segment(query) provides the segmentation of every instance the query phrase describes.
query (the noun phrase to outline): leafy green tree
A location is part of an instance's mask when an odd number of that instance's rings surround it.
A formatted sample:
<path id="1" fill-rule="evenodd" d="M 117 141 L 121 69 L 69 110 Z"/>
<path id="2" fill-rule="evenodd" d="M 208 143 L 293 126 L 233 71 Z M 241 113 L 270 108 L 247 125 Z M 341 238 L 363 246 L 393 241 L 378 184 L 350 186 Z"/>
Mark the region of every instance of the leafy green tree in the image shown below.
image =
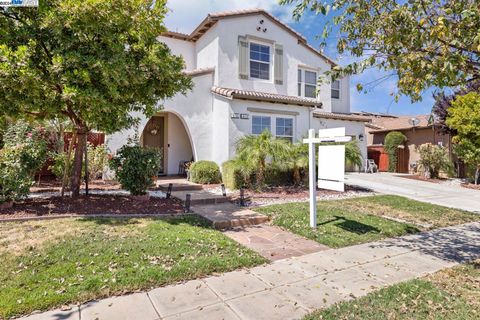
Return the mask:
<path id="1" fill-rule="evenodd" d="M 480 6 L 478 0 L 451 1 L 447 0 L 412 0 L 406 1 L 384 0 L 281 0 L 282 4 L 296 3 L 295 17 L 300 18 L 308 9 L 315 14 L 323 15 L 321 22 L 324 26 L 322 36 L 324 46 L 328 38 L 336 38 L 338 53 L 352 55 L 356 61 L 344 67 L 334 67 L 332 72 L 328 72 L 326 79 L 339 77 L 350 74 L 360 73 L 366 69 L 374 67 L 388 72 L 387 76 L 396 76 L 398 89 L 397 98 L 402 94 L 408 95 L 414 100 L 420 100 L 422 91 L 432 86 L 441 88 L 461 86 L 480 77 Z M 362 91 L 362 85 L 358 84 L 357 88 Z"/>
<path id="2" fill-rule="evenodd" d="M 265 170 L 267 165 L 267 161 L 270 160 L 274 162 L 275 160 L 285 158 L 289 151 L 289 143 L 282 139 L 276 139 L 267 129 L 258 135 L 248 135 L 243 137 L 238 140 L 236 145 L 237 151 L 237 161 L 241 162 L 245 170 L 255 172 L 256 176 L 256 185 L 261 188 L 265 186 Z"/>
<path id="3" fill-rule="evenodd" d="M 430 143 L 426 143 L 421 145 L 416 148 L 419 153 L 420 157 L 418 163 L 423 171 L 425 177 L 434 179 L 439 177 L 441 171 L 451 171 L 452 167 L 447 148 L 436 145 Z"/>
<path id="4" fill-rule="evenodd" d="M 178 92 L 185 93 L 192 85 L 191 79 L 182 73 L 184 66 L 182 58 L 172 54 L 166 45 L 157 40 L 158 35 L 165 30 L 163 22 L 166 11 L 166 0 L 42 0 L 39 8 L 0 8 L 0 97 L 0 115 L 29 116 L 44 119 L 69 119 L 78 137 L 71 177 L 72 196 L 78 196 L 81 182 L 82 157 L 88 132 L 93 129 L 110 133 L 129 127 L 136 121 L 132 114 L 136 112 L 151 116 L 158 108 L 158 101 L 174 96 Z"/>
<path id="5" fill-rule="evenodd" d="M 455 151 L 460 158 L 467 164 L 473 166 L 475 169 L 475 184 L 480 183 L 480 99 L 480 93 L 476 92 L 471 92 L 463 96 L 459 96 L 451 103 L 451 107 L 449 108 L 446 123 L 449 128 L 456 130 L 457 135 L 453 137 L 453 141 L 455 144 Z"/>
<path id="6" fill-rule="evenodd" d="M 384 141 L 384 147 L 389 156 L 389 164 L 388 166 L 389 172 L 395 172 L 396 170 L 397 162 L 397 158 L 398 146 L 403 145 L 406 140 L 407 140 L 406 136 L 402 133 L 397 131 L 392 131 L 387 134 Z"/>

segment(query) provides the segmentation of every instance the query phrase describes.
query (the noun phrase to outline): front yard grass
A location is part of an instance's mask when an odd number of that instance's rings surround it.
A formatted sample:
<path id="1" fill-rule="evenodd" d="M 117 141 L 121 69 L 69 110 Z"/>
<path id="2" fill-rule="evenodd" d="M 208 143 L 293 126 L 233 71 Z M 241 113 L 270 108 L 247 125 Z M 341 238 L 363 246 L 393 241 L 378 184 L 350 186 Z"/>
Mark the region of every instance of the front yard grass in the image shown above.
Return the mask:
<path id="1" fill-rule="evenodd" d="M 285 229 L 333 248 L 342 247 L 379 240 L 385 238 L 398 236 L 438 227 L 442 227 L 480 220 L 480 216 L 475 214 L 420 202 L 397 196 L 381 195 L 375 196 L 337 200 L 321 201 L 317 203 L 317 229 L 309 228 L 309 203 L 294 203 L 274 205 L 258 208 L 256 210 L 271 217 L 274 224 Z M 391 219 L 400 219 L 404 221 L 395 221 Z"/>
<path id="2" fill-rule="evenodd" d="M 424 278 L 413 280 L 382 289 L 359 299 L 340 303 L 323 310 L 307 315 L 304 320 L 338 320 L 357 319 L 374 320 L 397 319 L 433 319 L 454 320 L 458 319 L 467 320 L 479 319 L 480 315 L 480 259 L 473 263 L 440 271 Z"/>
<path id="3" fill-rule="evenodd" d="M 45 310 L 67 304 L 85 301 L 163 285 L 204 276 L 211 273 L 231 271 L 237 268 L 254 266 L 267 261 L 252 251 L 241 246 L 221 233 L 206 226 L 200 218 L 193 216 L 183 218 L 166 220 L 154 219 L 131 219 L 127 220 L 93 219 L 69 219 L 0 224 L 0 319 L 29 313 L 35 310 Z"/>

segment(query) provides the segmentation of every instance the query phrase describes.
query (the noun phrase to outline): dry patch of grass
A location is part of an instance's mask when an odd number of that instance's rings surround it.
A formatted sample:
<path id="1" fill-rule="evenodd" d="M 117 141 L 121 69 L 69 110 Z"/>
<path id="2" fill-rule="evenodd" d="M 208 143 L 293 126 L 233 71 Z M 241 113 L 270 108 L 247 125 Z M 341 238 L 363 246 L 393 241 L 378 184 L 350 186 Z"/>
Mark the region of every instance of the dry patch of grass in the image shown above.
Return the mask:
<path id="1" fill-rule="evenodd" d="M 24 254 L 25 252 L 44 248 L 44 244 L 53 244 L 63 239 L 68 236 L 75 236 L 85 234 L 85 224 L 79 219 L 56 219 L 54 220 L 16 222 L 0 223 L 0 255 L 8 253 L 17 256 Z M 100 231 L 106 235 L 119 236 L 124 237 L 137 235 L 141 233 L 141 229 L 146 227 L 153 221 L 146 219 L 132 219 L 132 224 L 112 223 L 111 228 L 106 228 Z"/>
<path id="2" fill-rule="evenodd" d="M 0 261 L 0 319 L 27 314 L 35 310 L 46 310 L 66 304 L 83 302 L 192 279 L 215 273 L 227 272 L 242 267 L 249 267 L 264 263 L 265 259 L 213 229 L 197 216 L 189 216 L 180 218 L 164 219 L 69 219 L 49 221 L 28 222 L 15 224 L 1 224 Z"/>
<path id="3" fill-rule="evenodd" d="M 462 224 L 476 221 L 480 221 L 480 215 L 464 211 L 422 202 L 417 201 L 398 196 L 390 195 L 375 196 L 343 200 L 338 203 L 347 210 L 355 210 L 367 214 L 402 220 L 406 222 L 414 224 L 424 230 L 439 228 Z M 332 205 L 332 202 L 327 203 Z"/>
<path id="4" fill-rule="evenodd" d="M 450 320 L 475 320 L 480 318 L 480 259 L 476 262 L 441 271 L 426 277 L 405 282 L 377 291 L 359 299 L 339 303 L 324 310 L 317 311 L 307 316 L 304 320 L 354 320 L 358 319 L 367 320 L 403 319 L 408 320 L 415 319 Z"/>

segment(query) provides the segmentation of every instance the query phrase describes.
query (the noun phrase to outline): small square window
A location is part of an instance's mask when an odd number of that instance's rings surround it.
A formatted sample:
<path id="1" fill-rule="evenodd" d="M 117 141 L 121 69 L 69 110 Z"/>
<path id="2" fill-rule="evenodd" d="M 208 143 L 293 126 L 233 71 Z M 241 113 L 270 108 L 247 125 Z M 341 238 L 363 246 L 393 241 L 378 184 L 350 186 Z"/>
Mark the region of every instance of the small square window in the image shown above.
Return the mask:
<path id="1" fill-rule="evenodd" d="M 271 131 L 271 118 L 267 116 L 252 116 L 252 134 L 256 134 L 256 135 L 260 134 L 266 129 L 270 131 Z"/>
<path id="2" fill-rule="evenodd" d="M 291 118 L 276 118 L 276 137 L 282 139 L 284 139 L 288 141 L 293 142 L 293 119 Z"/>

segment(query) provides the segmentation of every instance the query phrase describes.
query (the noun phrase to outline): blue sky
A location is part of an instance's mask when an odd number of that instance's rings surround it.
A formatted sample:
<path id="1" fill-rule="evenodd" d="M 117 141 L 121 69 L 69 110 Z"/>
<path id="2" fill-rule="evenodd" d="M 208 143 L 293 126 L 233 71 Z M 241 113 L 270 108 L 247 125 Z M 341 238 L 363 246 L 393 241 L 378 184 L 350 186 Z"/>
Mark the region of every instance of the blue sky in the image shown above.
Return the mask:
<path id="1" fill-rule="evenodd" d="M 208 13 L 253 8 L 264 8 L 305 36 L 316 49 L 321 41 L 315 37 L 322 32 L 322 16 L 307 15 L 297 22 L 292 19 L 292 7 L 278 5 L 278 0 L 168 0 L 169 13 L 165 21 L 168 29 L 175 31 L 189 33 L 205 18 Z M 355 88 L 357 83 L 367 83 L 382 77 L 385 74 L 378 70 L 370 70 L 362 74 L 351 77 L 351 105 L 352 111 L 362 111 L 379 112 L 403 115 L 425 114 L 429 113 L 433 104 L 432 90 L 425 91 L 422 102 L 412 103 L 408 97 L 402 97 L 397 104 L 393 99 L 392 94 L 395 90 L 396 84 L 394 79 L 389 79 L 369 89 L 367 93 L 359 93 Z M 328 41 L 324 52 L 341 64 L 347 64 L 350 58 L 340 56 L 335 48 L 335 41 Z"/>

